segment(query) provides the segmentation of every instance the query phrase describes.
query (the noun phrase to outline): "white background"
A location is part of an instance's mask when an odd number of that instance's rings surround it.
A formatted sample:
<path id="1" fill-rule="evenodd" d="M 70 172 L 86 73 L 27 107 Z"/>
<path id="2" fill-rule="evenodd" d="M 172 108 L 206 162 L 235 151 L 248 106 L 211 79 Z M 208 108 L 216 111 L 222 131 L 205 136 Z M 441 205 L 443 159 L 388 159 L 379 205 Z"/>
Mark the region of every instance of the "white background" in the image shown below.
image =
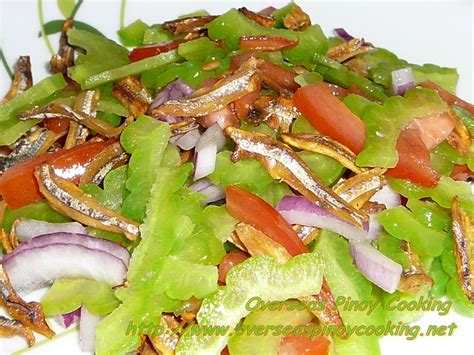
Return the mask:
<path id="1" fill-rule="evenodd" d="M 378 46 L 386 48 L 394 52 L 400 57 L 414 63 L 430 63 L 457 68 L 460 75 L 458 90 L 459 96 L 469 101 L 474 102 L 473 73 L 473 19 L 474 4 L 469 0 L 437 1 L 343 1 L 297 1 L 311 15 L 313 22 L 321 25 L 326 34 L 330 34 L 333 28 L 343 27 L 356 37 L 362 37 Z M 19 55 L 31 55 L 34 82 L 44 77 L 49 55 L 43 40 L 37 37 L 39 25 L 36 1 L 16 0 L 0 0 L 0 46 L 4 49 L 7 60 L 11 65 Z M 430 324 L 449 325 L 453 320 L 459 326 L 452 337 L 425 337 L 410 341 L 397 337 L 385 337 L 381 342 L 383 355 L 417 354 L 444 355 L 454 352 L 472 353 L 472 338 L 474 331 L 474 320 L 460 317 L 452 312 L 447 316 L 442 317 L 429 311 L 419 324 L 425 327 Z M 219 14 L 231 7 L 244 6 L 256 10 L 272 5 L 279 8 L 288 1 L 186 1 L 182 0 L 160 1 L 128 0 L 126 12 L 126 25 L 139 17 L 148 24 L 159 23 L 198 9 L 206 9 L 212 14 Z M 76 18 L 92 25 L 108 36 L 115 39 L 119 23 L 120 0 L 85 0 Z M 65 353 L 72 354 L 71 345 L 78 346 L 78 335 L 76 333 L 36 349 L 30 353 L 53 354 Z M 62 18 L 55 1 L 44 0 L 45 21 Z M 0 353 L 4 354 L 23 347 L 23 342 L 16 340 L 0 340 Z M 0 98 L 11 84 L 2 66 L 0 72 Z M 53 45 L 56 49 L 58 36 L 50 36 Z"/>

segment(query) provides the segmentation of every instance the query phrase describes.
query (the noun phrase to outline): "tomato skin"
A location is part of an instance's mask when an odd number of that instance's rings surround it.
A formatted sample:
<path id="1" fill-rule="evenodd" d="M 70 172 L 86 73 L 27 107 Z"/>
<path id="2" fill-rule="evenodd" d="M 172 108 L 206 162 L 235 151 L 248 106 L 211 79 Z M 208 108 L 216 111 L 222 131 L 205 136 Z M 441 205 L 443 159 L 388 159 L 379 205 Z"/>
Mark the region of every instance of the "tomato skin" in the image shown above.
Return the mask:
<path id="1" fill-rule="evenodd" d="M 237 251 L 233 251 L 226 254 L 221 261 L 218 268 L 219 279 L 218 279 L 221 283 L 225 284 L 226 280 L 226 277 L 228 273 L 231 268 L 249 258 L 249 255 L 243 252 Z"/>
<path id="2" fill-rule="evenodd" d="M 50 154 L 45 154 L 22 162 L 6 170 L 4 174 L 0 177 L 0 193 L 9 208 L 13 210 L 24 206 L 43 198 L 39 190 L 37 182 L 34 173 L 36 166 L 46 162 L 51 163 L 55 171 L 58 175 L 73 181 L 82 175 L 84 168 L 90 160 L 107 146 L 115 141 L 110 139 L 109 141 L 93 143 L 85 143 L 68 150 L 63 150 Z"/>
<path id="3" fill-rule="evenodd" d="M 278 351 L 278 355 L 327 355 L 330 343 L 326 337 L 322 336 L 317 336 L 312 339 L 307 336 L 298 336 L 290 335 L 282 338 L 280 342 L 280 346 Z"/>
<path id="4" fill-rule="evenodd" d="M 433 149 L 446 139 L 454 128 L 455 124 L 453 119 L 448 112 L 443 113 L 438 116 L 429 117 L 415 118 L 408 127 L 409 128 L 417 129 L 419 131 L 420 137 L 422 141 L 428 150 Z"/>
<path id="5" fill-rule="evenodd" d="M 69 129 L 69 125 L 70 121 L 68 119 L 62 118 L 47 118 L 42 121 L 42 124 L 49 130 L 55 133 L 61 133 L 66 131 Z"/>
<path id="6" fill-rule="evenodd" d="M 257 90 L 252 92 L 233 102 L 233 108 L 236 114 L 239 119 L 243 119 L 247 117 L 249 115 L 251 108 L 252 104 L 255 102 L 258 97 L 260 93 L 260 89 Z"/>
<path id="7" fill-rule="evenodd" d="M 313 127 L 321 133 L 335 139 L 349 148 L 357 154 L 362 151 L 366 137 L 366 128 L 364 122 L 355 115 L 336 97 L 332 95 L 331 90 L 325 83 L 317 83 L 316 84 L 308 85 L 298 89 L 293 98 L 294 104 L 298 109 L 308 120 Z"/>
<path id="8" fill-rule="evenodd" d="M 289 223 L 268 203 L 259 197 L 237 186 L 230 186 L 226 188 L 226 206 L 230 214 L 235 218 L 244 223 L 251 225 L 282 245 L 293 256 L 303 253 L 308 252 L 307 248 L 294 231 Z"/>
<path id="9" fill-rule="evenodd" d="M 410 180 L 411 182 L 428 187 L 435 187 L 439 181 L 440 176 L 431 166 L 429 152 L 420 137 L 419 131 L 416 129 L 411 129 L 409 128 L 402 131 L 397 141 L 397 149 L 399 157 L 398 163 L 394 168 L 388 169 L 386 175 L 391 177 Z"/>
<path id="10" fill-rule="evenodd" d="M 240 45 L 241 49 L 251 52 L 258 51 L 277 51 L 294 47 L 298 44 L 298 40 L 290 40 L 282 37 L 278 37 L 267 35 L 262 35 L 258 36 L 240 36 Z"/>
<path id="11" fill-rule="evenodd" d="M 455 180 L 460 181 L 467 181 L 469 178 L 474 176 L 474 173 L 469 169 L 467 165 L 455 165 L 452 171 L 450 176 Z"/>
<path id="12" fill-rule="evenodd" d="M 133 62 L 139 61 L 144 59 L 164 53 L 174 49 L 178 48 L 180 44 L 186 42 L 186 40 L 180 40 L 176 40 L 168 42 L 144 46 L 133 49 L 129 55 L 129 60 Z"/>
<path id="13" fill-rule="evenodd" d="M 440 96 L 449 106 L 454 104 L 463 108 L 471 113 L 471 115 L 474 115 L 474 105 L 467 102 L 452 94 L 448 91 L 433 82 L 428 80 L 421 83 L 420 84 L 422 87 L 434 90 L 436 90 Z"/>

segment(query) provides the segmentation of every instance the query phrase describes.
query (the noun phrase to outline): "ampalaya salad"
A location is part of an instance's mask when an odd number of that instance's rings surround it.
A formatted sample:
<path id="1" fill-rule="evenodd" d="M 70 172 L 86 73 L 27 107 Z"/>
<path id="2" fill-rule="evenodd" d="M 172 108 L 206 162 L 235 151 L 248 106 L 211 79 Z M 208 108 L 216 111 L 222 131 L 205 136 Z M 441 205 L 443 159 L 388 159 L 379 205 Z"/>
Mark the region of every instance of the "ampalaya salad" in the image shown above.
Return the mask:
<path id="1" fill-rule="evenodd" d="M 339 28 L 328 38 L 301 8 L 293 3 L 280 9 L 270 7 L 258 12 L 241 7 L 216 16 L 203 11 L 151 26 L 139 20 L 119 30 L 121 45 L 88 28 L 77 29 L 73 19 L 63 21 L 59 49 L 50 61 L 50 76 L 33 84 L 30 57 L 22 55 L 16 63 L 13 82 L 0 107 L 0 144 L 1 244 L 0 303 L 8 316 L 0 316 L 0 336 L 22 336 L 31 347 L 37 334 L 54 339 L 51 322 L 59 322 L 64 328 L 79 327 L 82 350 L 102 354 L 146 353 L 175 354 L 378 354 L 382 328 L 391 323 L 401 327 L 422 317 L 424 309 L 407 309 L 396 304 L 451 302 L 455 312 L 474 317 L 474 201 L 470 183 L 474 170 L 474 106 L 454 95 L 458 77 L 456 69 L 413 64 Z M 340 298 L 363 305 L 382 305 L 366 312 L 354 311 Z M 38 303 L 24 300 L 32 291 L 48 288 Z M 265 330 L 264 335 L 247 331 L 257 327 Z M 354 326 L 366 329 L 354 334 Z"/>

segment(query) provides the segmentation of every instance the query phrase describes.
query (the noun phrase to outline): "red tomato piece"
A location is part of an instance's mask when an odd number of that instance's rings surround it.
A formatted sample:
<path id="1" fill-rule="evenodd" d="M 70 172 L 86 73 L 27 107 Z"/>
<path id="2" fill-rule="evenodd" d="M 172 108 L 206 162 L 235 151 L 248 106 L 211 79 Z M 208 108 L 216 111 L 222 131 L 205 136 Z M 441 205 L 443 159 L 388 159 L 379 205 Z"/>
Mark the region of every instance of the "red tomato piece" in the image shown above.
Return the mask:
<path id="1" fill-rule="evenodd" d="M 259 96 L 260 92 L 260 90 L 256 90 L 233 102 L 233 107 L 236 114 L 239 119 L 241 119 L 245 118 L 249 115 L 252 104 L 254 103 Z"/>
<path id="2" fill-rule="evenodd" d="M 448 91 L 433 82 L 428 80 L 420 83 L 421 86 L 429 89 L 436 90 L 440 96 L 444 101 L 450 105 L 454 104 L 463 108 L 468 111 L 474 116 L 474 105 L 467 102 L 452 94 Z"/>
<path id="3" fill-rule="evenodd" d="M 354 153 L 358 154 L 363 148 L 366 137 L 366 128 L 364 122 L 355 115 L 336 97 L 332 95 L 331 91 L 327 85 L 323 83 L 308 85 L 298 89 L 293 98 L 293 102 L 298 109 L 307 119 L 316 130 L 338 141 L 351 149 Z"/>
<path id="4" fill-rule="evenodd" d="M 419 131 L 420 137 L 424 144 L 427 149 L 430 150 L 434 148 L 446 139 L 454 128 L 455 124 L 453 118 L 446 112 L 438 116 L 417 118 L 412 121 L 408 128 L 416 129 Z"/>
<path id="5" fill-rule="evenodd" d="M 469 169 L 467 165 L 455 165 L 452 171 L 450 176 L 455 180 L 460 181 L 467 181 L 470 177 L 474 177 L 474 173 Z"/>
<path id="6" fill-rule="evenodd" d="M 133 49 L 129 55 L 130 61 L 134 62 L 138 61 L 170 51 L 178 48 L 180 44 L 186 42 L 186 40 L 179 39 L 181 40 L 176 40 L 162 43 L 144 46 Z"/>
<path id="7" fill-rule="evenodd" d="M 110 139 L 109 141 L 92 143 L 85 143 L 68 150 L 63 150 L 50 154 L 45 154 L 22 162 L 5 171 L 5 172 L 0 178 L 0 193 L 9 208 L 16 209 L 25 206 L 42 198 L 34 173 L 36 166 L 41 164 L 47 162 L 52 164 L 56 173 L 60 176 L 73 181 L 78 179 L 83 173 L 85 168 L 92 158 L 100 152 L 107 146 L 115 141 Z"/>
<path id="8" fill-rule="evenodd" d="M 423 186 L 430 187 L 436 186 L 441 176 L 431 167 L 429 152 L 420 137 L 419 131 L 414 129 L 405 129 L 400 135 L 397 141 L 397 149 L 399 157 L 398 163 L 394 168 L 388 169 L 386 175 L 397 178 L 410 180 L 412 182 Z"/>
<path id="9" fill-rule="evenodd" d="M 240 36 L 240 45 L 241 49 L 251 52 L 256 51 L 277 51 L 292 48 L 298 44 L 298 40 L 290 40 L 282 37 L 278 37 L 267 35 L 262 35 L 258 36 Z"/>
<path id="10" fill-rule="evenodd" d="M 70 121 L 68 119 L 62 118 L 47 118 L 42 121 L 42 124 L 49 130 L 55 133 L 61 133 L 68 130 Z"/>
<path id="11" fill-rule="evenodd" d="M 248 258 L 249 258 L 249 255 L 243 252 L 237 251 L 232 251 L 225 255 L 221 261 L 221 262 L 218 269 L 219 279 L 218 279 L 221 283 L 225 284 L 226 280 L 226 277 L 230 269 L 236 265 L 239 264 Z"/>
<path id="12" fill-rule="evenodd" d="M 317 336 L 312 339 L 307 336 L 299 336 L 289 335 L 291 336 L 286 336 L 281 339 L 279 348 L 278 355 L 324 355 L 328 354 L 328 351 L 330 343 L 326 337 L 322 336 Z"/>
<path id="13" fill-rule="evenodd" d="M 307 248 L 297 235 L 288 222 L 268 203 L 259 197 L 237 186 L 229 186 L 226 190 L 226 206 L 230 214 L 235 218 L 244 223 L 251 225 L 282 245 L 293 256 L 303 253 L 308 252 Z"/>

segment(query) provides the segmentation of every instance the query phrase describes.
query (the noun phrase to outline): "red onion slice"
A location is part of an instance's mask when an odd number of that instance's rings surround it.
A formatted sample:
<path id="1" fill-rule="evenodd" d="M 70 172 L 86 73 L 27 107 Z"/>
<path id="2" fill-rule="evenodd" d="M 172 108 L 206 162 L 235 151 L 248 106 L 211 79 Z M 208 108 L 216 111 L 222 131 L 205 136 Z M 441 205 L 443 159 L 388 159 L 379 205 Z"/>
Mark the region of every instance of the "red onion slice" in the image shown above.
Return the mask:
<path id="1" fill-rule="evenodd" d="M 86 308 L 87 307 L 82 306 L 80 310 L 80 321 L 79 326 L 80 340 L 80 344 L 82 352 L 95 353 L 95 331 L 98 324 L 102 317 L 91 314 Z"/>
<path id="2" fill-rule="evenodd" d="M 400 194 L 396 193 L 390 186 L 386 185 L 383 188 L 378 191 L 371 197 L 370 201 L 385 205 L 386 209 L 389 209 L 394 208 L 400 205 L 401 205 L 401 198 Z"/>
<path id="3" fill-rule="evenodd" d="M 211 174 L 215 170 L 216 158 L 217 153 L 225 144 L 225 137 L 223 131 L 217 123 L 207 129 L 200 138 L 195 147 L 195 165 L 194 180 L 198 180 Z"/>
<path id="4" fill-rule="evenodd" d="M 291 224 L 297 224 L 316 227 L 326 229 L 342 235 L 348 239 L 358 241 L 367 239 L 369 225 L 366 225 L 364 230 L 358 228 L 334 216 L 328 212 L 314 204 L 302 196 L 284 196 L 276 208 L 285 219 Z"/>
<path id="5" fill-rule="evenodd" d="M 171 138 L 170 141 L 173 145 L 174 144 L 184 150 L 190 150 L 194 148 L 201 137 L 201 134 L 200 134 L 198 129 L 194 129 L 186 133 Z"/>
<path id="6" fill-rule="evenodd" d="M 56 279 L 65 278 L 88 278 L 104 282 L 113 286 L 121 284 L 126 273 L 127 269 L 122 260 L 104 251 L 91 249 L 80 245 L 68 244 L 50 244 L 44 246 L 27 249 L 15 254 L 9 254 L 3 259 L 2 264 L 10 279 L 12 285 L 17 292 L 26 294 L 32 291 L 52 284 Z"/>
<path id="7" fill-rule="evenodd" d="M 147 112 L 149 114 L 151 114 L 153 110 L 170 100 L 177 100 L 186 98 L 191 95 L 194 91 L 194 89 L 181 79 L 177 79 L 170 83 L 161 90 L 155 97 L 153 101 L 150 105 Z M 160 120 L 170 123 L 174 123 L 182 120 L 182 117 L 154 117 Z"/>
<path id="8" fill-rule="evenodd" d="M 23 242 L 29 240 L 38 236 L 48 234 L 62 232 L 70 233 L 87 234 L 86 230 L 81 224 L 77 222 L 59 223 L 52 223 L 30 219 L 22 219 L 17 223 L 15 227 L 16 235 L 18 236 L 19 240 Z"/>
<path id="9" fill-rule="evenodd" d="M 354 39 L 354 37 L 348 33 L 345 29 L 341 28 L 336 28 L 333 30 L 336 35 L 344 41 L 347 42 L 353 39 Z"/>
<path id="10" fill-rule="evenodd" d="M 402 266 L 390 259 L 373 247 L 367 242 L 350 242 L 350 251 L 357 268 L 365 277 L 388 293 L 394 293 L 398 286 L 402 271 Z"/>
<path id="11" fill-rule="evenodd" d="M 225 198 L 225 193 L 224 189 L 220 186 L 213 184 L 208 178 L 204 178 L 197 181 L 193 184 L 188 187 L 195 192 L 199 192 L 207 197 L 207 199 L 201 201 L 201 204 L 206 205 L 210 203 L 215 202 L 221 200 Z"/>
<path id="12" fill-rule="evenodd" d="M 79 322 L 80 315 L 81 313 L 80 308 L 77 309 L 69 313 L 64 314 L 56 316 L 54 318 L 62 327 L 67 328 L 73 324 L 74 324 Z"/>
<path id="13" fill-rule="evenodd" d="M 68 233 L 55 233 L 51 234 L 48 234 L 36 237 L 22 244 L 11 252 L 10 255 L 19 253 L 25 250 L 44 246 L 52 244 L 67 244 L 83 246 L 90 249 L 103 251 L 122 260 L 125 265 L 128 266 L 130 255 L 127 249 L 111 241 L 82 234 Z"/>
<path id="14" fill-rule="evenodd" d="M 406 68 L 401 69 L 393 71 L 391 74 L 392 78 L 392 89 L 394 94 L 399 95 L 403 95 L 407 90 L 416 86 L 416 82 L 411 68 Z"/>

